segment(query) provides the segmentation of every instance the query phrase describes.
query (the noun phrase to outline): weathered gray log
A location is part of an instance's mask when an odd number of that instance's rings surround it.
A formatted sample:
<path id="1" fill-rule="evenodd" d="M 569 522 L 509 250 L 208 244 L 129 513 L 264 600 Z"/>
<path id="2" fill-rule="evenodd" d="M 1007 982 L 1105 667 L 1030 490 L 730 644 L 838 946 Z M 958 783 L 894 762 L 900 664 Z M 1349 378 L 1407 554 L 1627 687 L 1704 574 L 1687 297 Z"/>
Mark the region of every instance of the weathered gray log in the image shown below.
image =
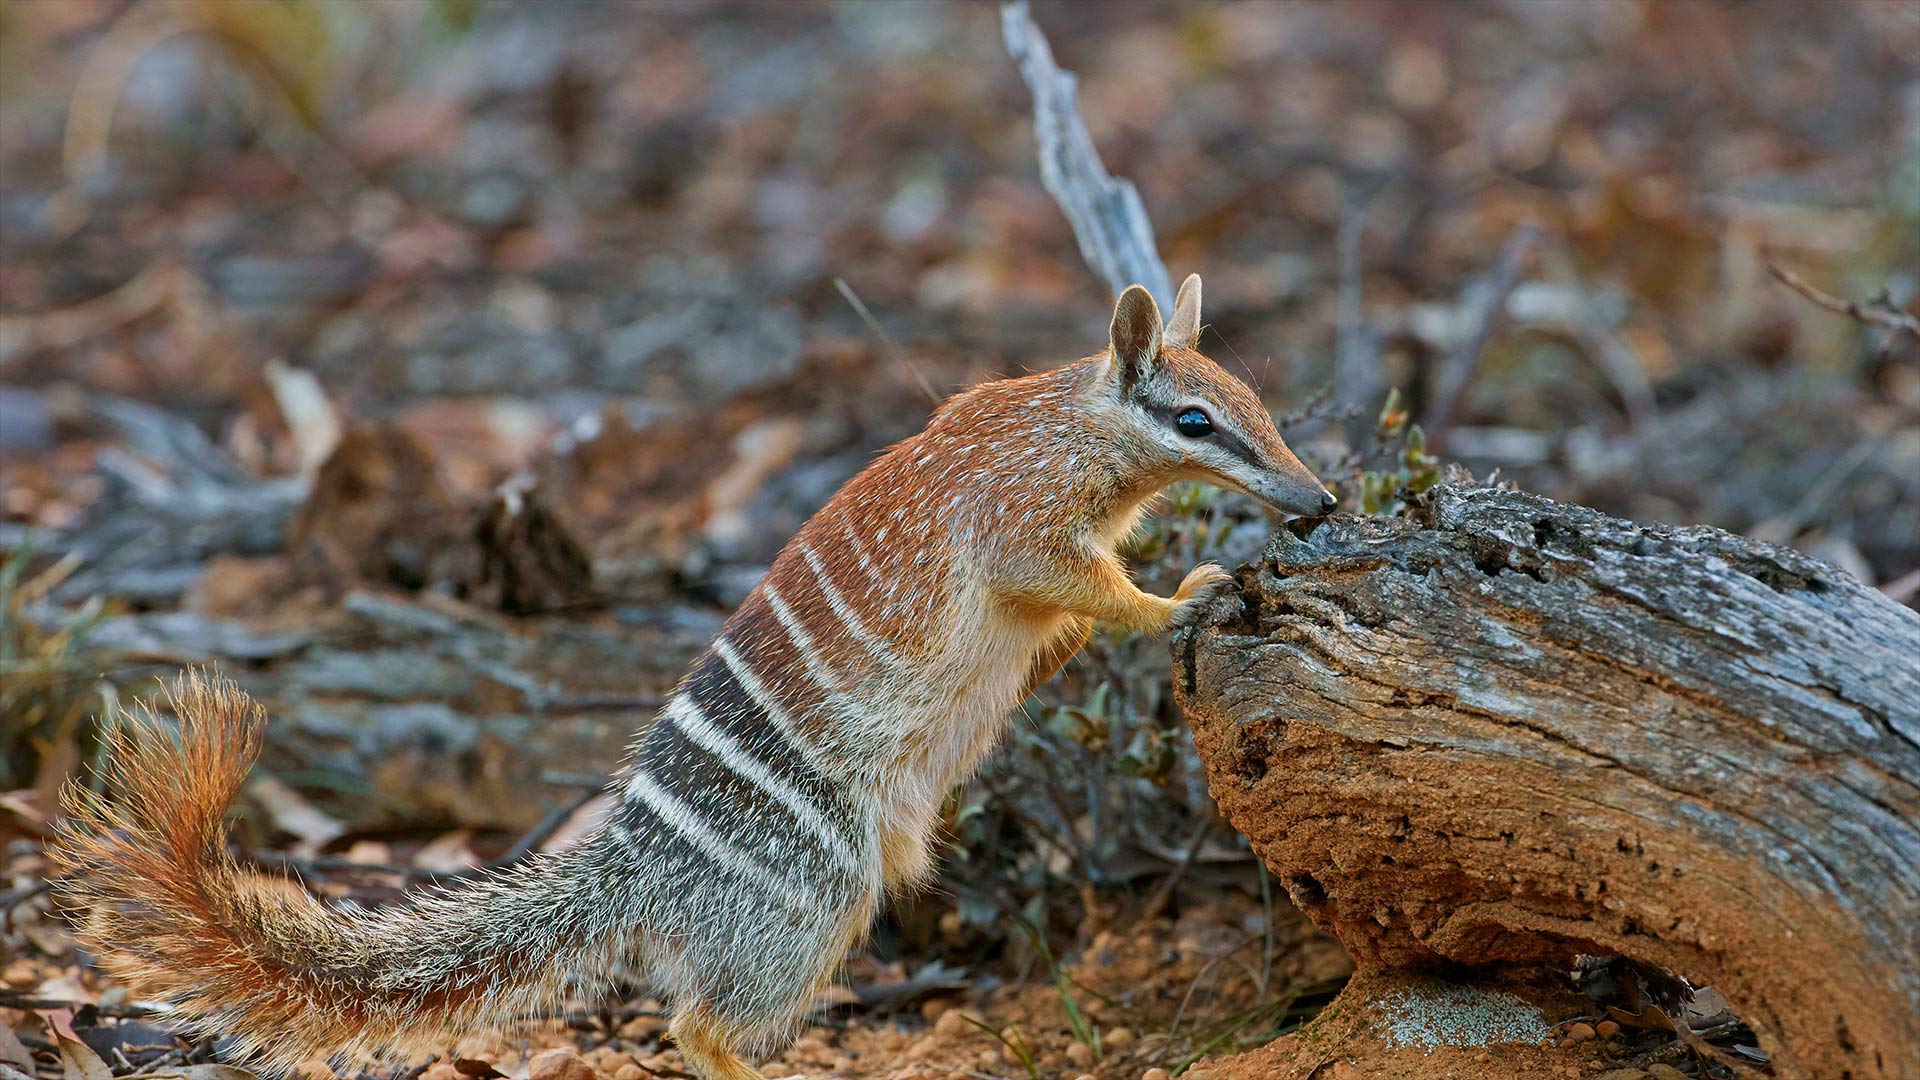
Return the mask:
<path id="1" fill-rule="evenodd" d="M 1276 534 L 1259 566 L 1242 570 L 1244 606 L 1175 641 L 1174 678 L 1221 808 L 1309 914 L 1343 941 L 1365 971 L 1565 961 L 1577 954 L 1626 954 L 1718 988 L 1760 1035 L 1778 1077 L 1920 1077 L 1920 617 L 1829 565 L 1783 548 L 1711 529 L 1639 525 L 1519 492 L 1443 484 L 1399 520 L 1336 518 L 1304 537 Z"/>
<path id="2" fill-rule="evenodd" d="M 323 808 L 356 831 L 430 823 L 523 832 L 584 787 L 598 786 L 616 768 L 631 734 L 645 725 L 675 680 L 717 627 L 717 617 L 698 609 L 620 609 L 590 616 L 568 613 L 512 619 L 438 596 L 357 590 L 292 628 L 178 611 L 122 615 L 101 621 L 87 643 L 124 692 L 145 694 L 187 665 L 209 664 L 232 678 L 266 708 L 271 719 L 261 768 L 312 792 Z M 352 794 L 329 799 L 328 788 Z"/>

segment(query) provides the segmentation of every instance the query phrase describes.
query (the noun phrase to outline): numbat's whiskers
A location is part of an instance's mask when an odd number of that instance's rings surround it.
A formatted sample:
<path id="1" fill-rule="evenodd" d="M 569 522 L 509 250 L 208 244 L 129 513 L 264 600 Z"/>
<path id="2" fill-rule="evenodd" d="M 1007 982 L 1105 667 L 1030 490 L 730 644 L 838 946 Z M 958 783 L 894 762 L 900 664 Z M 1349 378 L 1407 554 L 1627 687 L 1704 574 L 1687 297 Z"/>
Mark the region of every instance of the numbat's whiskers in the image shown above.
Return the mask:
<path id="1" fill-rule="evenodd" d="M 1287 447 L 1255 394 L 1193 347 L 1201 321 L 1198 276 L 1182 285 L 1171 325 L 1137 284 L 1118 298 L 1106 351 L 1050 372 L 979 385 L 947 400 L 923 431 L 876 459 L 806 523 L 633 745 L 610 820 L 577 848 L 482 878 L 416 893 L 407 904 L 375 911 L 322 904 L 291 882 L 242 870 L 227 854 L 222 816 L 260 748 L 265 716 L 229 683 L 189 674 L 173 690 L 179 738 L 149 716 L 115 729 L 111 751 L 118 801 L 70 789 L 71 818 L 57 847 L 67 897 L 87 912 L 81 935 L 111 973 L 174 1005 L 173 1018 L 193 1033 L 226 1035 L 263 1063 L 282 1066 L 320 1056 L 424 1056 L 465 1035 L 602 991 L 619 971 L 643 971 L 672 1007 L 671 1033 L 691 1067 L 710 1080 L 756 1078 L 747 1060 L 785 1042 L 864 933 L 883 894 L 924 880 L 941 800 L 992 748 L 1013 708 L 1082 646 L 1097 620 L 1153 633 L 1184 624 L 1232 584 L 1218 565 L 1197 566 L 1170 598 L 1137 589 L 1114 553 L 1152 496 L 1176 480 L 1200 480 L 1246 492 L 1288 513 L 1322 514 L 1335 502 Z"/>

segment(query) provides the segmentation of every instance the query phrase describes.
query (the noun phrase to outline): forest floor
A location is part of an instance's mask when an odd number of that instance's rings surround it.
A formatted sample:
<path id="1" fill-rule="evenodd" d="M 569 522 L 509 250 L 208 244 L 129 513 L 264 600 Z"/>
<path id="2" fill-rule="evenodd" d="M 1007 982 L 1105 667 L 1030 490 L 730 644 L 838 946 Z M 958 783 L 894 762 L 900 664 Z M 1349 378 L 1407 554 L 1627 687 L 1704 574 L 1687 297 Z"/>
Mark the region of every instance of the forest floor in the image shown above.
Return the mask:
<path id="1" fill-rule="evenodd" d="M 983 379 L 1065 363 L 1101 349 L 1111 304 L 1038 176 L 1028 94 L 1001 43 L 996 4 L 511 5 L 68 1 L 0 9 L 0 1070 L 76 1080 L 207 1067 L 213 1047 L 175 1044 L 124 989 L 101 981 L 45 895 L 43 843 L 61 785 L 98 765 L 98 725 L 189 664 L 219 667 L 269 709 L 269 743 L 235 820 L 237 851 L 331 896 L 392 903 L 405 885 L 577 834 L 627 741 L 798 526 L 877 451 L 923 426 L 938 395 Z M 1448 461 L 1627 518 L 1718 526 L 1798 546 L 1910 605 L 1920 599 L 1920 334 L 1899 329 L 1920 316 L 1920 18 L 1892 3 L 1270 4 L 1087 7 L 1036 3 L 1107 167 L 1137 183 L 1170 269 L 1206 275 L 1207 353 L 1249 378 L 1346 509 L 1382 513 Z M 1018 717 L 1005 747 L 953 802 L 938 887 L 886 914 L 841 995 L 769 1073 L 1132 1079 L 1263 1042 L 1307 1019 L 1348 966 L 1216 815 L 1155 640 L 1104 632 Z M 615 1080 L 679 1067 L 643 997 L 430 1068 L 597 1080 L 551 1047 L 570 1045 Z M 1238 499 L 1180 490 L 1131 554 L 1140 582 L 1165 593 L 1195 561 L 1250 559 L 1270 524 Z M 1580 1071 L 1700 1076 L 1714 1069 L 1639 1028 L 1598 1039 Z M 1352 1080 L 1334 1057 L 1315 1080 Z"/>

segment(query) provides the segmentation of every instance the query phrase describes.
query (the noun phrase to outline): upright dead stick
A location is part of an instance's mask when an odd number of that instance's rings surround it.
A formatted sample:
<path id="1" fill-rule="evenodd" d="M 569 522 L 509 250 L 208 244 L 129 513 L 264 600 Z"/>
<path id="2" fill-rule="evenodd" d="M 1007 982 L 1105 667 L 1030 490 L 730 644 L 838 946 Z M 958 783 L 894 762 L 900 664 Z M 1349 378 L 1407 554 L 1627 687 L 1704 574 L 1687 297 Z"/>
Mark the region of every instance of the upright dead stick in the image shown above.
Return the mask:
<path id="1" fill-rule="evenodd" d="M 1432 403 L 1427 431 L 1435 446 L 1454 422 L 1478 371 L 1485 347 L 1526 264 L 1527 258 L 1540 234 L 1537 226 L 1529 224 L 1517 228 L 1503 246 L 1492 272 L 1470 288 L 1466 299 L 1470 314 L 1470 331 L 1446 357 Z"/>
<path id="2" fill-rule="evenodd" d="M 1077 109 L 1076 76 L 1056 66 L 1049 44 L 1033 19 L 1026 0 L 1013 0 L 1002 7 L 1003 40 L 1034 97 L 1035 132 L 1043 184 L 1069 219 L 1086 263 L 1103 277 L 1116 295 L 1134 282 L 1146 286 L 1164 310 L 1171 310 L 1174 297 L 1170 276 L 1157 250 L 1151 224 L 1134 184 L 1108 174 Z"/>

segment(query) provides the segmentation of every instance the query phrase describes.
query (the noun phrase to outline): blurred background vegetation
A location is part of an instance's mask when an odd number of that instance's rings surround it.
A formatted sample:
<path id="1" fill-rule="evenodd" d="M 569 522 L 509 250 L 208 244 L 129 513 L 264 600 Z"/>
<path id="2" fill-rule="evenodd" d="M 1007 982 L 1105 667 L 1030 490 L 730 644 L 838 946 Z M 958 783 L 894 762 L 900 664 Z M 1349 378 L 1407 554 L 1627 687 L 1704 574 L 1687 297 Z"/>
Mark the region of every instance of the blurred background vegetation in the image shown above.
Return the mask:
<path id="1" fill-rule="evenodd" d="M 930 409 L 908 365 L 940 390 L 1078 359 L 1102 346 L 1110 302 L 1038 179 L 1029 104 L 990 4 L 746 2 L 528 5 L 459 0 L 89 2 L 9 0 L 0 12 L 0 527 L 0 744 L 14 855 L 31 853 L 34 817 L 90 751 L 86 719 L 184 663 L 216 663 L 265 702 L 275 721 L 248 843 L 302 857 L 436 868 L 497 854 L 531 832 L 555 843 L 680 671 L 803 519 L 879 449 L 921 426 Z M 1773 279 L 1770 264 L 1880 313 L 1920 311 L 1920 17 L 1911 5 L 1546 0 L 1096 5 L 1041 0 L 1034 13 L 1081 84 L 1081 108 L 1109 169 L 1138 183 L 1171 271 L 1206 275 L 1209 353 L 1256 384 L 1348 508 L 1383 513 L 1448 462 L 1627 517 L 1719 525 L 1802 547 L 1911 604 L 1920 585 L 1920 340 L 1816 305 Z M 1233 891 L 1271 915 L 1272 886 L 1213 808 L 1167 687 L 1165 644 L 1105 631 L 1017 720 L 1011 744 L 953 804 L 943 887 L 894 911 L 875 948 L 890 959 L 1028 971 L 1117 921 Z M 1165 591 L 1198 558 L 1254 558 L 1269 524 L 1235 499 L 1182 490 L 1137 549 L 1141 578 Z M 865 303 L 908 362 L 897 361 L 834 286 L 839 278 Z"/>

